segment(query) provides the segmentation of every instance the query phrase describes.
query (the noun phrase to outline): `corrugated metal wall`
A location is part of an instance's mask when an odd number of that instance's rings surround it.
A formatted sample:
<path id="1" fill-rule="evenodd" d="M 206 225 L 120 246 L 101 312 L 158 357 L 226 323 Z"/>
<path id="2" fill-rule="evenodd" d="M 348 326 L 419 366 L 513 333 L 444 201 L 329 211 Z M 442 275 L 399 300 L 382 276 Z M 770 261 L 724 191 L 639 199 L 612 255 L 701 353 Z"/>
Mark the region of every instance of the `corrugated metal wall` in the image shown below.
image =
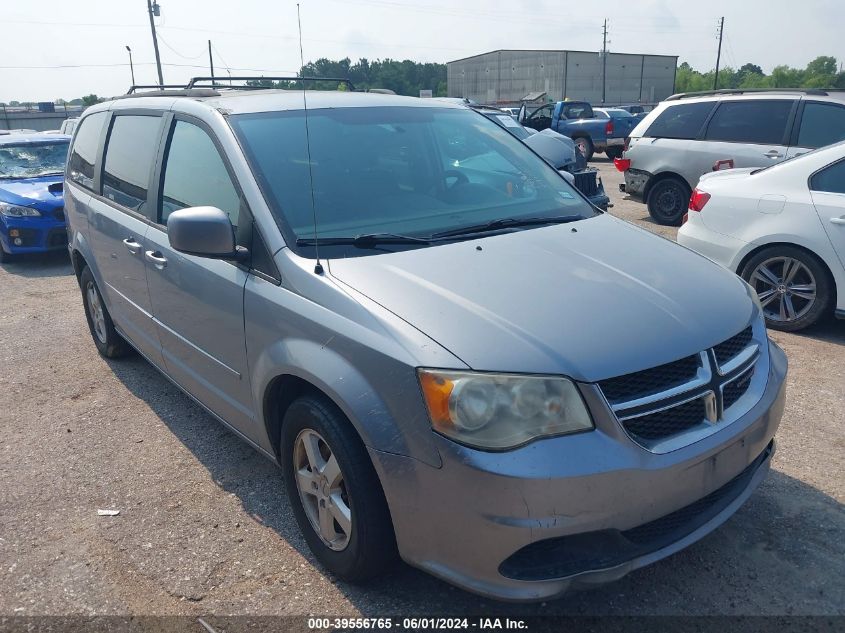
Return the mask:
<path id="1" fill-rule="evenodd" d="M 573 99 L 602 103 L 602 58 L 598 53 L 573 51 L 531 51 L 501 50 L 447 63 L 448 96 L 453 97 L 466 97 L 482 103 L 496 103 L 517 102 L 530 92 L 546 92 L 551 100 Z M 606 104 L 638 103 L 655 103 L 673 93 L 677 57 L 631 54 L 609 53 L 607 59 Z"/>

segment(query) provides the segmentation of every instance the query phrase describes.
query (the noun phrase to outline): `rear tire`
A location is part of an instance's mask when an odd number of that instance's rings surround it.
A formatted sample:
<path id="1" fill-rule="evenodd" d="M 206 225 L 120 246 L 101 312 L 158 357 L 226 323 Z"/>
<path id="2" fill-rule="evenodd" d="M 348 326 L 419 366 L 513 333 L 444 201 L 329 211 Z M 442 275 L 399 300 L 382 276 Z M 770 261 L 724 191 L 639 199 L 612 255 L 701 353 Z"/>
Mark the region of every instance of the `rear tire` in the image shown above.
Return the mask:
<path id="1" fill-rule="evenodd" d="M 586 137 L 577 137 L 572 139 L 576 145 L 576 148 L 579 149 L 587 162 L 593 159 L 594 151 L 594 147 L 590 138 Z"/>
<path id="2" fill-rule="evenodd" d="M 833 295 L 831 281 L 826 268 L 814 255 L 793 246 L 782 245 L 765 248 L 748 260 L 741 272 L 741 276 L 755 289 L 762 304 L 767 327 L 788 332 L 798 331 L 813 325 L 830 312 Z"/>
<path id="3" fill-rule="evenodd" d="M 684 215 L 688 209 L 691 192 L 689 186 L 678 178 L 672 177 L 660 180 L 651 187 L 647 200 L 647 204 L 650 215 L 658 224 L 672 226 L 680 226 Z"/>
<path id="4" fill-rule="evenodd" d="M 93 340 L 100 354 L 105 358 L 114 359 L 126 356 L 132 349 L 116 330 L 89 267 L 85 266 L 80 275 L 80 285 L 86 317 Z"/>
<path id="5" fill-rule="evenodd" d="M 318 395 L 305 395 L 294 401 L 287 410 L 283 421 L 280 446 L 288 497 L 301 531 L 311 550 L 323 566 L 338 577 L 351 582 L 364 581 L 384 573 L 396 560 L 396 547 L 391 518 L 380 482 L 363 443 L 349 422 L 333 403 Z"/>

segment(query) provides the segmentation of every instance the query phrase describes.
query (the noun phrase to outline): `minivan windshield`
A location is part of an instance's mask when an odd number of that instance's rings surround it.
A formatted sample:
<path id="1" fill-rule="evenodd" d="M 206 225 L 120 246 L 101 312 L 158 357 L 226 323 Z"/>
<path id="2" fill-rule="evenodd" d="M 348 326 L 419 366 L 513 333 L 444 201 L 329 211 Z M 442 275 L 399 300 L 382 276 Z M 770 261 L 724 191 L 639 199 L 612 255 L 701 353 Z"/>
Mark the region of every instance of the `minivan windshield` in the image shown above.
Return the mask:
<path id="1" fill-rule="evenodd" d="M 50 175 L 61 175 L 64 171 L 68 150 L 69 141 L 26 143 L 16 144 L 0 144 L 0 178 L 8 179 L 23 178 L 31 178 Z"/>
<path id="2" fill-rule="evenodd" d="M 343 253 L 333 250 L 325 255 L 361 255 L 360 249 L 396 250 L 426 246 L 437 236 L 458 234 L 462 228 L 477 228 L 466 236 L 478 236 L 477 227 L 502 219 L 495 230 L 524 230 L 544 225 L 536 220 L 565 217 L 569 221 L 592 217 L 597 212 L 552 168 L 499 125 L 468 109 L 409 106 L 381 106 L 377 107 L 345 107 L 308 110 L 307 130 L 304 110 L 235 115 L 230 118 L 252 168 L 288 242 L 299 254 L 312 255 L 306 240 L 312 241 L 316 233 L 322 246 L 347 240 Z M 348 240 L 372 235 L 392 235 L 389 248 L 372 239 Z"/>

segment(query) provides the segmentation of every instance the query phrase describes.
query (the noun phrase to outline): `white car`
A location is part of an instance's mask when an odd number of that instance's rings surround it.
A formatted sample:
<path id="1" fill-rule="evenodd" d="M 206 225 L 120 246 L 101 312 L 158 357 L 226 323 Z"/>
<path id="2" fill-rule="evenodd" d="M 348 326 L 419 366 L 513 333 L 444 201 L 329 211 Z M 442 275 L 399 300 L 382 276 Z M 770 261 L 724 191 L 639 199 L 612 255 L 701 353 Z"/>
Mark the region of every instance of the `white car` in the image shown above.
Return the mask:
<path id="1" fill-rule="evenodd" d="M 801 330 L 833 311 L 837 317 L 845 319 L 845 141 L 766 168 L 749 168 L 715 172 L 703 176 L 691 196 L 687 219 L 677 234 L 679 243 L 702 254 L 739 274 L 757 291 L 769 327 L 789 331 Z"/>

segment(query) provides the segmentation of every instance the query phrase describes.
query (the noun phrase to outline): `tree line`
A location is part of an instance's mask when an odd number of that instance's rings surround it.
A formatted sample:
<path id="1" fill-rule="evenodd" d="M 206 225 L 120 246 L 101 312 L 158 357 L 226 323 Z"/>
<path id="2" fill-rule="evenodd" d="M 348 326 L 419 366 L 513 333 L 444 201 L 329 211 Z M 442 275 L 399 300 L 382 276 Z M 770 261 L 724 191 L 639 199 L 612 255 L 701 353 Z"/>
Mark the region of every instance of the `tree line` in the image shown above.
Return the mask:
<path id="1" fill-rule="evenodd" d="M 765 74 L 760 66 L 749 62 L 737 69 L 726 67 L 719 70 L 718 83 L 716 87 L 720 89 L 808 88 L 845 88 L 845 72 L 840 71 L 836 58 L 831 56 L 820 56 L 809 63 L 804 69 L 794 68 L 784 65 L 776 66 L 770 74 Z M 678 66 L 675 82 L 675 92 L 691 92 L 714 89 L 715 70 L 703 73 L 693 69 L 686 61 Z"/>

